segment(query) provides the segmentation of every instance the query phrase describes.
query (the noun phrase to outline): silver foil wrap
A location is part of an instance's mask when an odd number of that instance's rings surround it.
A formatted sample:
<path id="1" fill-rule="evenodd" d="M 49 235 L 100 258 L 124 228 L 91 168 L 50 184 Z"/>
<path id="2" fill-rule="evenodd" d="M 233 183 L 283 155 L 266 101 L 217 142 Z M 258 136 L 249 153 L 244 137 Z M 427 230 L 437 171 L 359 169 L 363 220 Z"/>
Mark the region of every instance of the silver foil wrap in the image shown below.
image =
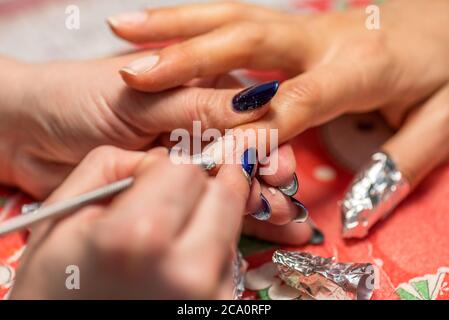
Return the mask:
<path id="1" fill-rule="evenodd" d="M 386 153 L 378 152 L 371 156 L 371 162 L 362 169 L 354 178 L 341 204 L 342 226 L 343 237 L 348 238 L 362 238 L 368 234 L 368 231 L 376 222 L 385 217 L 406 197 L 410 190 L 410 186 L 407 180 L 404 176 L 397 168 L 392 159 Z"/>
<path id="2" fill-rule="evenodd" d="M 333 258 L 324 258 L 307 253 L 278 250 L 274 252 L 272 259 L 278 268 L 280 278 L 288 285 L 306 294 L 314 299 L 321 300 L 368 300 L 371 298 L 375 284 L 375 276 L 373 264 L 367 263 L 336 263 Z"/>
<path id="3" fill-rule="evenodd" d="M 235 258 L 233 262 L 233 272 L 234 288 L 233 297 L 234 295 L 234 300 L 240 300 L 245 290 L 245 278 L 246 266 L 241 253 L 242 252 L 238 251 Z"/>

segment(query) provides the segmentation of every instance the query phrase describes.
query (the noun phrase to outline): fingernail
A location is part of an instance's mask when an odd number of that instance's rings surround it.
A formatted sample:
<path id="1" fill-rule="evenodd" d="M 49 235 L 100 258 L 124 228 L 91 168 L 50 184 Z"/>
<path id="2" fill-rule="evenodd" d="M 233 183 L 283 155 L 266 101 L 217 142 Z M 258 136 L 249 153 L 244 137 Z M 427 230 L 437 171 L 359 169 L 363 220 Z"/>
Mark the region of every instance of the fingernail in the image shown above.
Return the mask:
<path id="1" fill-rule="evenodd" d="M 243 171 L 250 185 L 252 180 L 255 175 L 257 167 L 257 150 L 254 148 L 250 148 L 244 151 L 241 159 L 241 163 Z"/>
<path id="2" fill-rule="evenodd" d="M 127 25 L 136 25 L 145 22 L 148 17 L 147 13 L 142 11 L 138 11 L 136 12 L 132 12 L 124 13 L 114 16 L 108 18 L 107 21 L 112 27 L 114 27 L 126 24 Z"/>
<path id="3" fill-rule="evenodd" d="M 295 172 L 294 174 L 291 183 L 286 186 L 282 187 L 278 187 L 278 190 L 282 192 L 284 195 L 289 196 L 293 196 L 297 193 L 299 186 L 297 176 Z"/>
<path id="4" fill-rule="evenodd" d="M 368 235 L 370 228 L 380 220 L 386 218 L 391 211 L 408 195 L 411 189 L 409 181 L 398 168 L 396 164 L 389 154 L 382 152 L 376 152 L 371 157 L 370 162 L 365 165 L 363 170 L 356 174 L 347 190 L 343 200 L 340 205 L 341 211 L 343 238 L 363 238 Z"/>
<path id="5" fill-rule="evenodd" d="M 153 68 L 158 62 L 159 60 L 159 56 L 157 55 L 153 55 L 145 57 L 136 60 L 132 62 L 126 66 L 119 71 L 124 72 L 130 74 L 134 76 L 147 72 Z"/>
<path id="6" fill-rule="evenodd" d="M 277 81 L 270 82 L 250 87 L 242 91 L 235 96 L 232 101 L 232 104 L 235 111 L 240 112 L 250 111 L 261 107 L 269 102 L 273 98 L 277 91 L 279 86 L 279 82 Z"/>
<path id="7" fill-rule="evenodd" d="M 325 239 L 324 235 L 318 228 L 313 221 L 309 218 L 308 221 L 308 223 L 312 229 L 312 235 L 309 241 L 309 244 L 318 245 L 323 243 Z"/>
<path id="8" fill-rule="evenodd" d="M 299 201 L 296 199 L 292 197 L 290 197 L 290 199 L 295 206 L 298 208 L 296 216 L 293 220 L 293 222 L 297 223 L 301 223 L 305 222 L 308 218 L 308 211 L 304 205 Z"/>
<path id="9" fill-rule="evenodd" d="M 32 202 L 34 203 L 24 204 L 21 208 L 21 214 L 26 215 L 24 214 L 28 214 L 40 208 L 42 204 L 43 203 L 37 202 Z"/>
<path id="10" fill-rule="evenodd" d="M 261 209 L 257 212 L 252 214 L 252 218 L 253 217 L 258 220 L 263 221 L 269 220 L 269 219 L 271 216 L 271 207 L 268 201 L 261 192 L 260 196 L 262 204 Z"/>
<path id="11" fill-rule="evenodd" d="M 202 154 L 200 153 L 191 156 L 192 163 L 198 165 L 205 171 L 209 171 L 215 168 L 216 167 L 216 163 L 215 163 L 213 158 L 210 156 L 206 154 Z"/>

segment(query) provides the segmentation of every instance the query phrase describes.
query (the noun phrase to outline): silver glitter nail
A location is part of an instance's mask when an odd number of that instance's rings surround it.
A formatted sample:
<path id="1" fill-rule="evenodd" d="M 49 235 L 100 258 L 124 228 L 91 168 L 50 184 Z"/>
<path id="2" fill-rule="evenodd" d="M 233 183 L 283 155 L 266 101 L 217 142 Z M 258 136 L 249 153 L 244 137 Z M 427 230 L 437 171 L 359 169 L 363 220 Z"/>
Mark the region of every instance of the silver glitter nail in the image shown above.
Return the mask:
<path id="1" fill-rule="evenodd" d="M 271 207 L 268 201 L 265 196 L 261 193 L 260 196 L 262 206 L 260 210 L 252 214 L 251 215 L 251 216 L 260 221 L 266 221 L 270 219 L 272 211 Z"/>
<path id="2" fill-rule="evenodd" d="M 299 185 L 296 173 L 293 175 L 293 179 L 292 181 L 289 185 L 282 187 L 278 187 L 278 188 L 281 192 L 287 196 L 293 196 L 297 193 L 299 186 Z"/>
<path id="3" fill-rule="evenodd" d="M 216 163 L 215 163 L 213 158 L 210 156 L 206 154 L 196 154 L 191 157 L 192 163 L 200 166 L 203 170 L 207 171 L 211 170 L 216 167 Z"/>
<path id="4" fill-rule="evenodd" d="M 307 208 L 299 201 L 293 197 L 289 197 L 292 202 L 297 208 L 297 212 L 295 217 L 292 222 L 298 223 L 302 223 L 306 222 L 309 216 L 309 214 Z"/>

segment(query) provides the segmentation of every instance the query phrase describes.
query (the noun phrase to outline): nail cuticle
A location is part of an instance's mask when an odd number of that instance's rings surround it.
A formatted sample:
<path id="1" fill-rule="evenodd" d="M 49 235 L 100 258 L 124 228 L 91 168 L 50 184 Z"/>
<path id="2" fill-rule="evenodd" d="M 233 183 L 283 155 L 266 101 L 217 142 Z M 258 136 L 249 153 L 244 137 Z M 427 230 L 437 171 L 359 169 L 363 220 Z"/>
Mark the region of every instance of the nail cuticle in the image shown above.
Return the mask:
<path id="1" fill-rule="evenodd" d="M 125 25 L 136 25 L 144 23 L 147 20 L 148 16 L 146 12 L 142 11 L 138 11 L 134 12 L 129 12 L 121 14 L 107 18 L 107 21 L 111 27 L 119 27 Z"/>
<path id="2" fill-rule="evenodd" d="M 158 55 L 150 55 L 133 61 L 129 64 L 121 69 L 120 72 L 122 72 L 135 76 L 145 73 L 151 70 L 159 63 L 159 59 L 160 59 Z"/>

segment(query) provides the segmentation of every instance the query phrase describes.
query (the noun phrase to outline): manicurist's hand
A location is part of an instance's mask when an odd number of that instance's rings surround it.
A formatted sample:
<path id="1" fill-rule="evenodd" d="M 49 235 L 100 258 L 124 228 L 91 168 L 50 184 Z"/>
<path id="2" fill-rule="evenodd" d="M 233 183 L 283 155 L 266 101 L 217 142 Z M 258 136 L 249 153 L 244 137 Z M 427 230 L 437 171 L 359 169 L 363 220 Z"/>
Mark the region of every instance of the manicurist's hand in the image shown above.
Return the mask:
<path id="1" fill-rule="evenodd" d="M 281 69 L 292 77 L 282 84 L 267 113 L 249 125 L 245 124 L 240 128 L 278 128 L 281 144 L 308 128 L 321 124 L 344 113 L 380 110 L 390 124 L 399 132 L 381 148 L 391 156 L 413 187 L 433 168 L 448 157 L 449 81 L 449 1 L 391 0 L 380 6 L 380 29 L 369 30 L 366 23 L 369 18 L 364 9 L 306 16 L 275 11 L 266 8 L 234 2 L 192 5 L 155 9 L 112 17 L 109 21 L 114 32 L 121 37 L 132 42 L 140 43 L 184 37 L 184 42 L 167 47 L 156 54 L 148 54 L 145 59 L 124 66 L 121 72 L 123 79 L 130 87 L 147 92 L 154 92 L 178 86 L 194 78 L 222 74 L 238 68 L 269 69 Z M 145 67 L 145 60 L 157 61 Z"/>
<path id="2" fill-rule="evenodd" d="M 201 121 L 201 130 L 213 128 L 222 131 L 259 118 L 269 109 L 267 104 L 277 91 L 272 89 L 268 96 L 254 104 L 232 104 L 233 97 L 242 89 L 232 77 L 226 76 L 200 80 L 190 86 L 153 94 L 141 93 L 127 87 L 122 81 L 118 72 L 121 66 L 137 58 L 137 54 L 121 57 L 88 61 L 59 62 L 40 64 L 27 64 L 0 58 L 0 130 L 1 134 L 0 145 L 1 183 L 17 186 L 37 198 L 43 198 L 58 186 L 69 173 L 89 151 L 100 145 L 112 145 L 130 150 L 147 150 L 156 145 L 167 144 L 170 132 L 175 129 L 185 129 L 192 131 L 193 121 Z M 284 176 L 292 177 L 294 166 L 290 165 L 286 173 L 281 172 L 280 181 L 286 183 Z M 229 89 L 216 90 L 216 86 Z M 286 160 L 294 163 L 294 157 Z"/>
<path id="3" fill-rule="evenodd" d="M 176 165 L 169 160 L 167 149 L 157 148 L 147 153 L 126 151 L 111 147 L 100 147 L 90 153 L 51 196 L 45 202 L 51 203 L 83 193 L 131 175 L 136 178 L 133 186 L 107 203 L 91 205 L 57 222 L 45 222 L 32 230 L 27 250 L 21 262 L 12 293 L 12 299 L 122 299 L 233 299 L 232 263 L 243 214 L 249 194 L 249 184 L 239 165 L 223 165 L 215 178 L 210 178 L 195 165 Z M 69 290 L 66 286 L 66 268 L 79 270 L 80 284 L 79 290 Z"/>
<path id="4" fill-rule="evenodd" d="M 201 121 L 201 130 L 214 129 L 219 133 L 236 126 L 256 120 L 268 111 L 270 99 L 276 94 L 278 83 L 272 82 L 254 87 L 241 94 L 242 88 L 236 80 L 229 76 L 214 77 L 195 80 L 183 87 L 158 93 L 144 93 L 128 88 L 121 78 L 118 71 L 123 64 L 129 63 L 143 54 L 138 54 L 90 61 L 57 62 L 42 64 L 27 64 L 0 58 L 0 96 L 2 100 L 0 107 L 0 161 L 3 169 L 0 174 L 0 181 L 20 188 L 37 198 L 43 198 L 58 186 L 88 152 L 100 145 L 112 145 L 129 150 L 146 150 L 159 145 L 174 145 L 168 140 L 173 129 L 193 130 L 193 121 Z M 247 173 L 252 180 L 251 191 L 245 213 L 261 220 L 267 220 L 273 224 L 283 224 L 293 221 L 303 222 L 307 214 L 303 205 L 281 192 L 276 187 L 292 186 L 290 193 L 297 191 L 297 181 L 294 175 L 296 163 L 291 147 L 285 144 L 275 150 L 276 170 L 268 175 L 258 175 L 258 165 L 251 166 Z M 309 225 L 298 227 L 306 230 L 304 237 L 296 237 L 297 241 L 306 241 L 311 234 Z M 241 159 L 246 149 L 237 150 L 237 158 Z M 278 191 L 270 193 L 269 188 Z"/>

